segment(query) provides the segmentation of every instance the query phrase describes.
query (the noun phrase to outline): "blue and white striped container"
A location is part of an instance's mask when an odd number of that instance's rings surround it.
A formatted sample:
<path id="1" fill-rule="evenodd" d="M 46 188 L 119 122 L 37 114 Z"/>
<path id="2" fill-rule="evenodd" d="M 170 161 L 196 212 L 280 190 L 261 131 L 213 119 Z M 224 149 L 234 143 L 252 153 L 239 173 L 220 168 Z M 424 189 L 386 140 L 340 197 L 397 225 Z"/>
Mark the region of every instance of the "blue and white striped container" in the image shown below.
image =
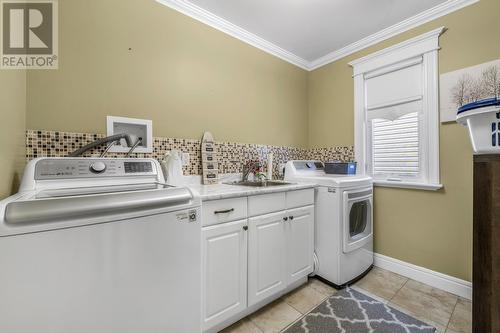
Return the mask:
<path id="1" fill-rule="evenodd" d="M 491 98 L 467 104 L 459 108 L 457 114 L 457 123 L 467 126 L 473 148 L 475 154 L 495 154 L 500 153 L 500 100 L 495 98 Z"/>

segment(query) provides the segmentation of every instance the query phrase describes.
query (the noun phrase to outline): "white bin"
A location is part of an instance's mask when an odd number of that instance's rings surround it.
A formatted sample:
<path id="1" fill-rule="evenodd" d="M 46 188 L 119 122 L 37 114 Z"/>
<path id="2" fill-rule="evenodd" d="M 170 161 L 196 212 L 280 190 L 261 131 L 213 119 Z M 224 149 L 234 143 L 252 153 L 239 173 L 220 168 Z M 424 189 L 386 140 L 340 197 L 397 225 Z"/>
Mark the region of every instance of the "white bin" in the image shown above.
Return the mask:
<path id="1" fill-rule="evenodd" d="M 475 154 L 495 154 L 500 153 L 500 105 L 476 108 L 461 112 L 457 116 L 457 123 L 467 126 L 473 148 Z"/>

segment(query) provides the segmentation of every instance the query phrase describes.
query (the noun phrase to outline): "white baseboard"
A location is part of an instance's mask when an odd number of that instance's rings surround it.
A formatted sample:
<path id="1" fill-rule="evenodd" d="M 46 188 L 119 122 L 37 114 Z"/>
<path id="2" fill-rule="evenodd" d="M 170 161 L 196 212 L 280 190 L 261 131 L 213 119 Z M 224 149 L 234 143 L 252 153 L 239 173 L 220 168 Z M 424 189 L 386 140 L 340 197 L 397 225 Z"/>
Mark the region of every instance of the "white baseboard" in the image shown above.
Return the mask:
<path id="1" fill-rule="evenodd" d="M 462 297 L 471 300 L 472 298 L 472 283 L 467 281 L 463 280 L 425 268 L 415 265 L 390 257 L 376 253 L 374 255 L 374 265 L 381 268 L 426 284 Z"/>

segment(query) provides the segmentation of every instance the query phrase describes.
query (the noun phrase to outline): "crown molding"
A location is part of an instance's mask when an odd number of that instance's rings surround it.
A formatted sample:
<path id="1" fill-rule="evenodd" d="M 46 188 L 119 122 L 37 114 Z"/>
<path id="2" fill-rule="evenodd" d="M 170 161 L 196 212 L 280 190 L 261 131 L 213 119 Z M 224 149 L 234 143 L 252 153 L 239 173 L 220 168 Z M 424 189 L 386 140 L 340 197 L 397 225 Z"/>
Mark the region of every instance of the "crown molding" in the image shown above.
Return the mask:
<path id="1" fill-rule="evenodd" d="M 308 71 L 308 61 L 307 61 L 284 49 L 248 31 L 202 8 L 184 0 L 155 0 L 158 2 L 212 27 L 242 41 L 279 58 Z"/>
<path id="2" fill-rule="evenodd" d="M 308 67 L 311 71 L 352 54 L 368 47 L 376 44 L 426 23 L 478 2 L 480 0 L 449 0 L 445 2 L 391 26 L 340 49 L 332 52 L 309 63 Z"/>
<path id="3" fill-rule="evenodd" d="M 394 63 L 396 59 L 408 59 L 416 57 L 428 52 L 439 49 L 439 36 L 445 31 L 445 27 L 440 27 L 433 30 L 378 51 L 361 58 L 352 61 L 347 64 L 353 67 L 353 76 L 366 73 Z M 386 55 L 391 54 L 389 58 Z"/>
<path id="4" fill-rule="evenodd" d="M 155 0 L 158 2 L 201 22 L 255 47 L 303 69 L 311 71 L 378 43 L 431 21 L 478 2 L 481 0 L 449 0 L 418 14 L 344 47 L 312 61 L 308 61 L 262 38 L 186 0 Z"/>

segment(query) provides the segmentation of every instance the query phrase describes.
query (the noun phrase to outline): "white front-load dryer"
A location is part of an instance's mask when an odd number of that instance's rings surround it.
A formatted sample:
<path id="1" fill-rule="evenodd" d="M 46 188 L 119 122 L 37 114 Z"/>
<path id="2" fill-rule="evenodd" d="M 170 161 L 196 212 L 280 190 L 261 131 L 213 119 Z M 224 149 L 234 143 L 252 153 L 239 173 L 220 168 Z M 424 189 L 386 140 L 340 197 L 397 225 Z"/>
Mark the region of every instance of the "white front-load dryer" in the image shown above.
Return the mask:
<path id="1" fill-rule="evenodd" d="M 373 264 L 373 183 L 371 177 L 360 175 L 331 175 L 324 172 L 322 163 L 317 161 L 289 161 L 286 166 L 285 175 L 285 180 L 292 181 L 314 183 L 318 185 L 315 191 L 315 251 L 318 261 L 316 275 L 337 287 L 342 287 L 354 282 L 368 272 Z"/>

